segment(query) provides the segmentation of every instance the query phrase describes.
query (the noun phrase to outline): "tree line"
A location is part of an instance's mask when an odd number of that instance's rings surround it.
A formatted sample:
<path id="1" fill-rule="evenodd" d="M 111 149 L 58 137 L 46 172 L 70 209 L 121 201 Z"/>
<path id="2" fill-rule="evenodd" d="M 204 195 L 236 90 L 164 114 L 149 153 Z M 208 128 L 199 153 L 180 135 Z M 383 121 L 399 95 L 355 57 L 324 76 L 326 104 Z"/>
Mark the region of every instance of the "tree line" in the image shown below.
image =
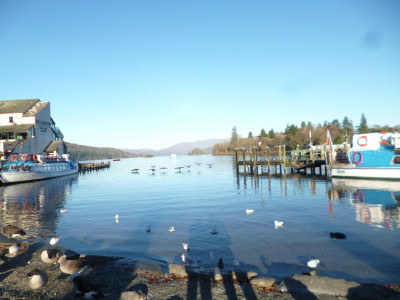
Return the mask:
<path id="1" fill-rule="evenodd" d="M 355 127 L 349 118 L 345 116 L 341 123 L 337 118 L 330 122 L 326 121 L 322 124 L 313 125 L 311 122 L 301 122 L 300 126 L 293 124 L 288 124 L 283 132 L 276 132 L 271 128 L 267 133 L 263 128 L 257 136 L 253 136 L 251 131 L 245 139 L 238 135 L 236 126 L 233 127 L 230 141 L 215 144 L 212 151 L 212 155 L 224 155 L 233 154 L 235 148 L 242 148 L 259 147 L 264 148 L 268 147 L 273 148 L 277 146 L 284 145 L 288 148 L 293 148 L 298 145 L 303 147 L 309 144 L 318 145 L 326 144 L 327 130 L 329 131 L 333 144 L 340 144 L 346 142 L 351 143 L 353 134 L 358 134 L 365 133 L 387 131 L 400 131 L 400 125 L 392 127 L 387 125 L 383 126 L 377 125 L 370 127 L 368 126 L 366 117 L 362 113 L 359 125 Z"/>
<path id="2" fill-rule="evenodd" d="M 138 157 L 138 154 L 128 152 L 114 148 L 104 147 L 93 147 L 81 145 L 70 143 L 66 143 L 69 155 L 74 158 L 80 161 L 93 160 L 110 159 L 117 158 L 121 158 Z"/>

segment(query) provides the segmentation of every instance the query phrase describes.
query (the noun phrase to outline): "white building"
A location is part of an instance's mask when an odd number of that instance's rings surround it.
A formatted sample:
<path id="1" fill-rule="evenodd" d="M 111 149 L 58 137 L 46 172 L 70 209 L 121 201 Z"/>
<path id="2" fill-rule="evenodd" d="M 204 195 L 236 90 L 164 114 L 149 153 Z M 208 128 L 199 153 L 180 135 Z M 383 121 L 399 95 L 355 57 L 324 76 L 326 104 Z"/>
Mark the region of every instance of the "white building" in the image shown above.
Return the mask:
<path id="1" fill-rule="evenodd" d="M 7 160 L 14 154 L 29 154 L 52 155 L 59 155 L 66 154 L 67 150 L 61 131 L 57 128 L 50 114 L 50 102 L 42 102 L 38 99 L 28 99 L 24 100 L 16 100 L 0 101 L 0 152 L 1 160 Z"/>

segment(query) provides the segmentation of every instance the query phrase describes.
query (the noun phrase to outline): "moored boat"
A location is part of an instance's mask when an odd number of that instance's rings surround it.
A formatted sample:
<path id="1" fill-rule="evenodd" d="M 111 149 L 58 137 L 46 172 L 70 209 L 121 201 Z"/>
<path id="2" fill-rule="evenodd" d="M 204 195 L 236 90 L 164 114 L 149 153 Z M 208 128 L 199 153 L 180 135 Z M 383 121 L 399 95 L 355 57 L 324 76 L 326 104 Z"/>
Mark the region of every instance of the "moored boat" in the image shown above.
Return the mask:
<path id="1" fill-rule="evenodd" d="M 11 158 L 11 163 L 8 163 L 3 166 L 0 172 L 0 180 L 4 183 L 13 183 L 40 180 L 74 174 L 78 172 L 78 162 L 74 160 L 71 160 L 69 154 L 64 154 L 60 157 L 56 156 L 45 155 L 25 154 L 20 155 L 14 154 Z"/>
<path id="2" fill-rule="evenodd" d="M 353 136 L 353 142 L 352 146 L 346 154 L 338 150 L 337 157 L 341 157 L 341 161 L 345 157 L 345 163 L 338 163 L 332 166 L 331 173 L 332 177 L 341 177 L 387 179 L 393 179 L 400 180 L 400 133 L 381 132 L 377 133 L 358 134 Z"/>

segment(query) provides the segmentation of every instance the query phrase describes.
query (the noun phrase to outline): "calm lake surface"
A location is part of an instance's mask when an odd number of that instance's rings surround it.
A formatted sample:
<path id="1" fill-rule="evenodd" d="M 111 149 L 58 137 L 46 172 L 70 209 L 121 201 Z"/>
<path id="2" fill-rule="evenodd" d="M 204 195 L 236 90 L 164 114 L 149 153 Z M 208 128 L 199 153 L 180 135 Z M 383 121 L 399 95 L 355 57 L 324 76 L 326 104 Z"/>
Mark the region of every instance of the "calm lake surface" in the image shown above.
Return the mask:
<path id="1" fill-rule="evenodd" d="M 166 269 L 167 263 L 181 263 L 182 241 L 190 243 L 189 256 L 207 266 L 216 266 L 219 258 L 223 259 L 226 269 L 233 269 L 233 260 L 238 259 L 241 268 L 278 278 L 308 270 L 307 261 L 312 258 L 318 258 L 321 262 L 318 268 L 321 275 L 365 282 L 400 282 L 400 182 L 353 180 L 327 180 L 323 177 L 292 174 L 251 177 L 236 176 L 233 157 L 193 156 L 163 157 L 122 159 L 118 162 L 112 162 L 109 169 L 37 182 L 0 186 L 1 205 L 0 220 L 2 224 L 13 224 L 21 226 L 38 239 L 46 241 L 56 233 L 60 234 L 60 245 L 80 253 L 119 256 L 158 263 Z M 329 232 L 341 232 L 347 236 L 344 240 L 330 239 Z M 274 220 L 284 221 L 283 228 L 275 228 Z M 138 174 L 130 173 L 133 168 L 140 169 Z M 254 209 L 254 213 L 246 215 L 246 209 Z M 173 225 L 176 231 L 172 234 L 167 233 Z M 154 173 L 149 170 L 153 164 L 157 169 Z M 61 214 L 59 209 L 68 209 L 67 213 Z M 151 233 L 146 232 L 147 225 L 151 225 Z M 215 229 L 219 232 L 213 236 L 210 232 Z M 176 167 L 183 167 L 180 173 Z M 119 214 L 119 222 L 114 218 Z"/>

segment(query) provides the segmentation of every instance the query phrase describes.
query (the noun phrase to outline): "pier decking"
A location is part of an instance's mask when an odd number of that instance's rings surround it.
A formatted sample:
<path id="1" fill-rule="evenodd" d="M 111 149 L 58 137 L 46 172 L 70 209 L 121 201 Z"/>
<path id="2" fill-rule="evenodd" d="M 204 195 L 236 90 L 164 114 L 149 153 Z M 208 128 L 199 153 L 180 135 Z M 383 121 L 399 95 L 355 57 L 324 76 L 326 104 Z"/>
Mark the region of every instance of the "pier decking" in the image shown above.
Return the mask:
<path id="1" fill-rule="evenodd" d="M 78 165 L 79 172 L 84 172 L 98 170 L 111 167 L 110 166 L 110 161 L 102 161 L 98 162 L 94 162 L 80 163 Z"/>

